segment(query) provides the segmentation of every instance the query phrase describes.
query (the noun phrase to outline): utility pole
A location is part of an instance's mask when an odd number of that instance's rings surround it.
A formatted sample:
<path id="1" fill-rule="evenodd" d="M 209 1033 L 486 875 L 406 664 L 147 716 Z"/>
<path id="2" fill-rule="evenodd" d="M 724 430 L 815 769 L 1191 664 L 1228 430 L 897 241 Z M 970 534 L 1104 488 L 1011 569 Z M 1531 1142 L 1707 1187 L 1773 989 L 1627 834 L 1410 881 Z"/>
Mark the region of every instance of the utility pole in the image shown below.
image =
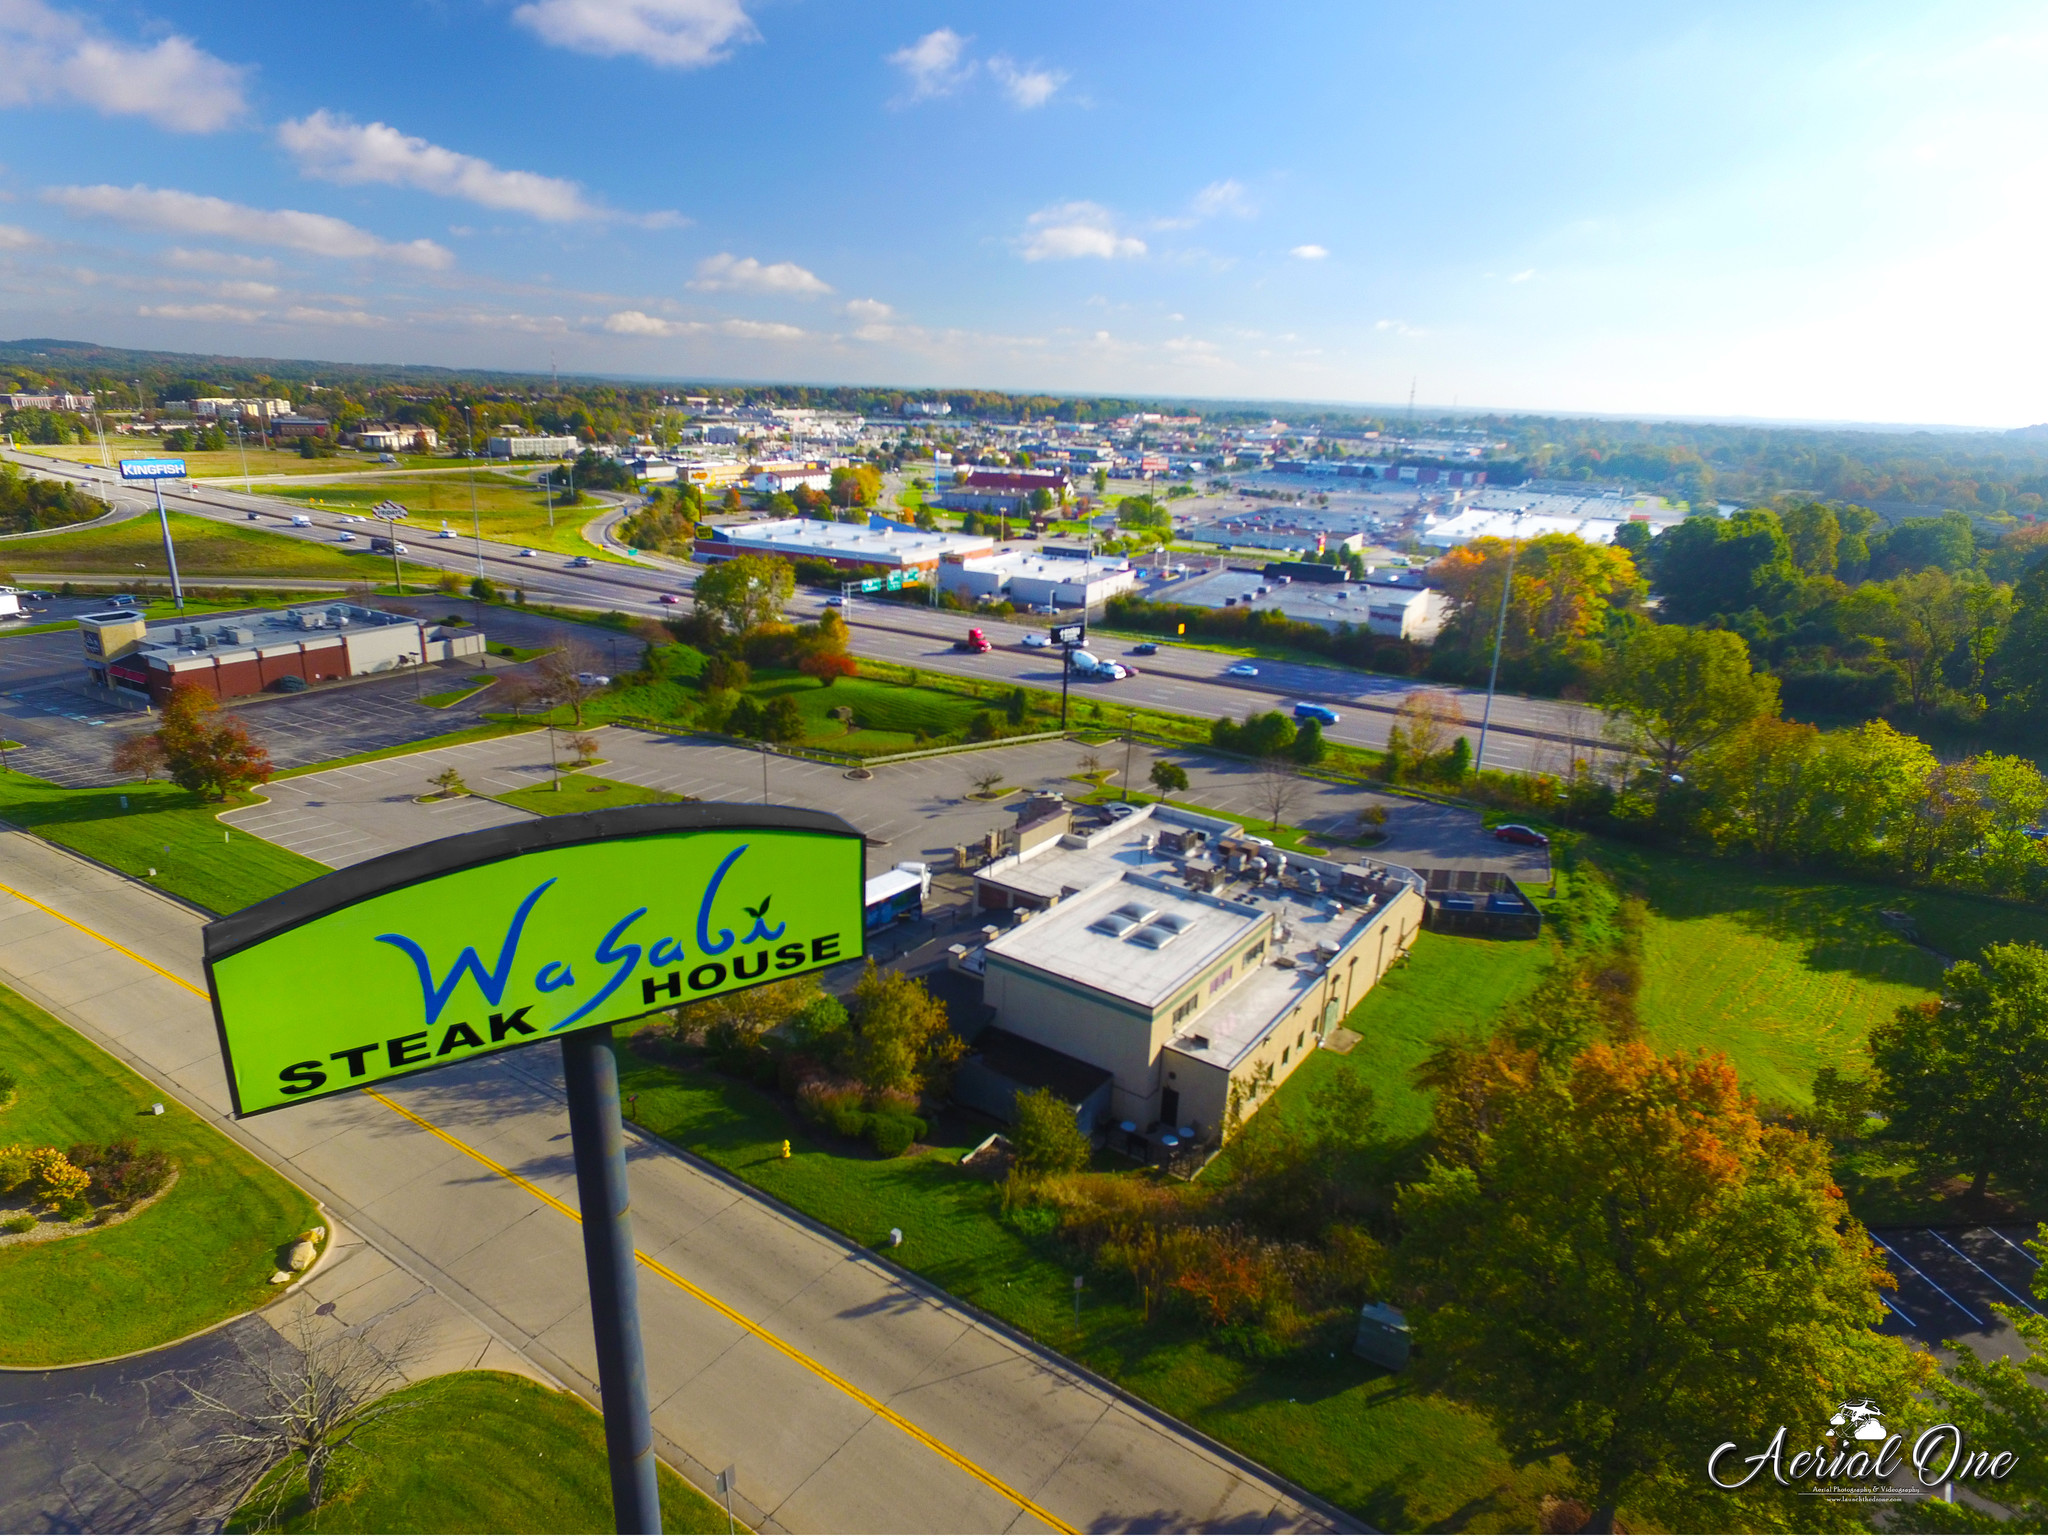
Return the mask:
<path id="1" fill-rule="evenodd" d="M 479 583 L 484 579 L 484 565 L 481 544 L 480 523 L 475 476 L 474 429 L 473 406 L 465 403 L 466 441 L 468 452 L 468 479 L 472 510 L 474 549 Z M 479 592 L 476 596 L 479 625 L 481 597 Z"/>
<path id="2" fill-rule="evenodd" d="M 253 495 L 253 486 L 246 454 L 246 446 L 242 429 L 242 419 L 239 404 L 237 404 L 235 422 L 237 443 L 245 476 L 245 495 Z"/>
<path id="3" fill-rule="evenodd" d="M 1519 541 L 1512 533 L 1509 542 L 1509 559 L 1500 605 L 1487 694 L 1482 719 L 1482 729 L 1473 767 L 1475 779 L 1483 768 L 1504 634 L 1505 623 Z M 1513 528 L 1518 535 L 1521 513 L 1515 513 Z"/>
<path id="4" fill-rule="evenodd" d="M 1127 711 L 1126 748 L 1126 761 L 1123 777 L 1123 801 L 1128 802 L 1130 795 L 1132 752 L 1134 741 L 1134 711 Z"/>

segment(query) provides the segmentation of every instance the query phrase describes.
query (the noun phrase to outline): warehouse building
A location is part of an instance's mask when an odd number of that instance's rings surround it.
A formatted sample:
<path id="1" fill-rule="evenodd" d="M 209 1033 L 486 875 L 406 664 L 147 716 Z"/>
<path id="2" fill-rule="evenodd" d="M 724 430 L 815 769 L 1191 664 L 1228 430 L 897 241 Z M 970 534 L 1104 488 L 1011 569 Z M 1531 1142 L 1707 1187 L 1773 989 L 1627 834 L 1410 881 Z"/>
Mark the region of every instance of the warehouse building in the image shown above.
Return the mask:
<path id="1" fill-rule="evenodd" d="M 1138 574 L 1126 559 L 1063 558 L 1036 551 L 1004 551 L 980 557 L 948 558 L 938 568 L 939 587 L 970 603 L 1008 600 L 1022 608 L 1091 608 L 1138 587 Z"/>
<path id="2" fill-rule="evenodd" d="M 1161 806 L 1146 807 L 1102 829 L 1075 830 L 1065 807 L 1020 809 L 1019 851 L 975 870 L 976 905 L 1013 923 L 980 946 L 957 946 L 953 966 L 980 979 L 983 1001 L 1001 1032 L 1075 1064 L 1063 1080 L 1086 1083 L 1107 1072 L 1111 1086 L 1075 1106 L 1084 1128 L 1145 1157 L 1167 1144 L 1218 1147 L 1305 1060 L 1412 944 L 1425 916 L 1424 881 L 1408 868 L 1374 863 L 1347 865 L 1280 851 L 1252 840 L 1233 822 Z M 1004 1053 L 1016 1090 L 1059 1084 L 1033 1080 L 1014 1050 Z"/>
<path id="3" fill-rule="evenodd" d="M 796 518 L 733 524 L 715 528 L 712 536 L 696 539 L 694 546 L 698 559 L 713 563 L 745 554 L 776 555 L 789 559 L 824 560 L 849 571 L 869 567 L 933 575 L 943 558 L 983 556 L 993 553 L 994 541 L 986 536 L 924 531 L 893 524 L 873 515 L 869 526 Z"/>
<path id="4" fill-rule="evenodd" d="M 162 705 L 177 685 L 193 683 L 222 700 L 425 665 L 458 657 L 481 657 L 487 648 L 484 634 L 473 629 L 451 630 L 433 622 L 344 603 L 239 615 L 221 620 L 150 625 L 141 613 L 123 608 L 85 616 L 78 621 L 88 686 L 104 699 L 137 707 Z"/>

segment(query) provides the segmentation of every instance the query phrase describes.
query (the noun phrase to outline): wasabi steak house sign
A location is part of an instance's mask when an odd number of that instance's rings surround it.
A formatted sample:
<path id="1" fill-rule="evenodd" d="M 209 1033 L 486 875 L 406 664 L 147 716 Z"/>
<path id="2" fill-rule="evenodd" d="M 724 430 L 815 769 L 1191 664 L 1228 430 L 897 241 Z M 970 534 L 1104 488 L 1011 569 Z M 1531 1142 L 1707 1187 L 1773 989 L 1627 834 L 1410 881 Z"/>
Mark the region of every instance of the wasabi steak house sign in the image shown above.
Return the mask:
<path id="1" fill-rule="evenodd" d="M 863 839 L 849 824 L 825 812 L 755 806 L 688 804 L 648 806 L 541 819 L 444 839 L 336 872 L 208 925 L 205 958 L 237 1115 L 256 1114 L 858 958 L 862 952 Z"/>

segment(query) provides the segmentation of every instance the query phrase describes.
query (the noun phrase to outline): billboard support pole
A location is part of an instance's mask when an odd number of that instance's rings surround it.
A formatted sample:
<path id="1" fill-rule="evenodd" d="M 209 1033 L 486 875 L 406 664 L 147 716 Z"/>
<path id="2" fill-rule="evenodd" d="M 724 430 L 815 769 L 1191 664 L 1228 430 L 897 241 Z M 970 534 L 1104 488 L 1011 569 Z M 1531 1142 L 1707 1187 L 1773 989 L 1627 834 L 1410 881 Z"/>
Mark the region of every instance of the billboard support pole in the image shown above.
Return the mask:
<path id="1" fill-rule="evenodd" d="M 608 1025 L 563 1034 L 561 1043 L 596 1346 L 600 1394 L 617 1531 L 660 1535 L 662 1524 L 637 1297 L 637 1278 L 614 1042 Z"/>
<path id="2" fill-rule="evenodd" d="M 175 606 L 180 613 L 183 609 L 182 589 L 176 564 L 172 536 L 161 491 L 161 478 L 152 481 L 155 492 L 165 555 Z"/>

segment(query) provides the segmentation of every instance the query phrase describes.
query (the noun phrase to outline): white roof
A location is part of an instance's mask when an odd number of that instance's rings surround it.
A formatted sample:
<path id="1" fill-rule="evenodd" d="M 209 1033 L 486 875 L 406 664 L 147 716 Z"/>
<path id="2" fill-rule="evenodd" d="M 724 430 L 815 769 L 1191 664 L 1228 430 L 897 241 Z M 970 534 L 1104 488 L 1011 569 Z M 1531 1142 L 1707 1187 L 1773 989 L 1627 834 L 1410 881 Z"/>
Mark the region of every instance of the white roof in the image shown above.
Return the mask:
<path id="1" fill-rule="evenodd" d="M 989 553 L 993 543 L 988 537 L 954 533 L 873 529 L 851 524 L 804 519 L 785 519 L 733 525 L 721 529 L 722 538 L 739 548 L 810 554 L 882 564 L 929 564 L 947 554 L 978 555 Z"/>
<path id="2" fill-rule="evenodd" d="M 1253 936 L 1265 916 L 1258 908 L 1173 886 L 1133 871 L 1128 871 L 1025 921 L 988 944 L 986 952 L 1074 982 L 1151 1010 L 1166 1002 L 1213 962 Z"/>

